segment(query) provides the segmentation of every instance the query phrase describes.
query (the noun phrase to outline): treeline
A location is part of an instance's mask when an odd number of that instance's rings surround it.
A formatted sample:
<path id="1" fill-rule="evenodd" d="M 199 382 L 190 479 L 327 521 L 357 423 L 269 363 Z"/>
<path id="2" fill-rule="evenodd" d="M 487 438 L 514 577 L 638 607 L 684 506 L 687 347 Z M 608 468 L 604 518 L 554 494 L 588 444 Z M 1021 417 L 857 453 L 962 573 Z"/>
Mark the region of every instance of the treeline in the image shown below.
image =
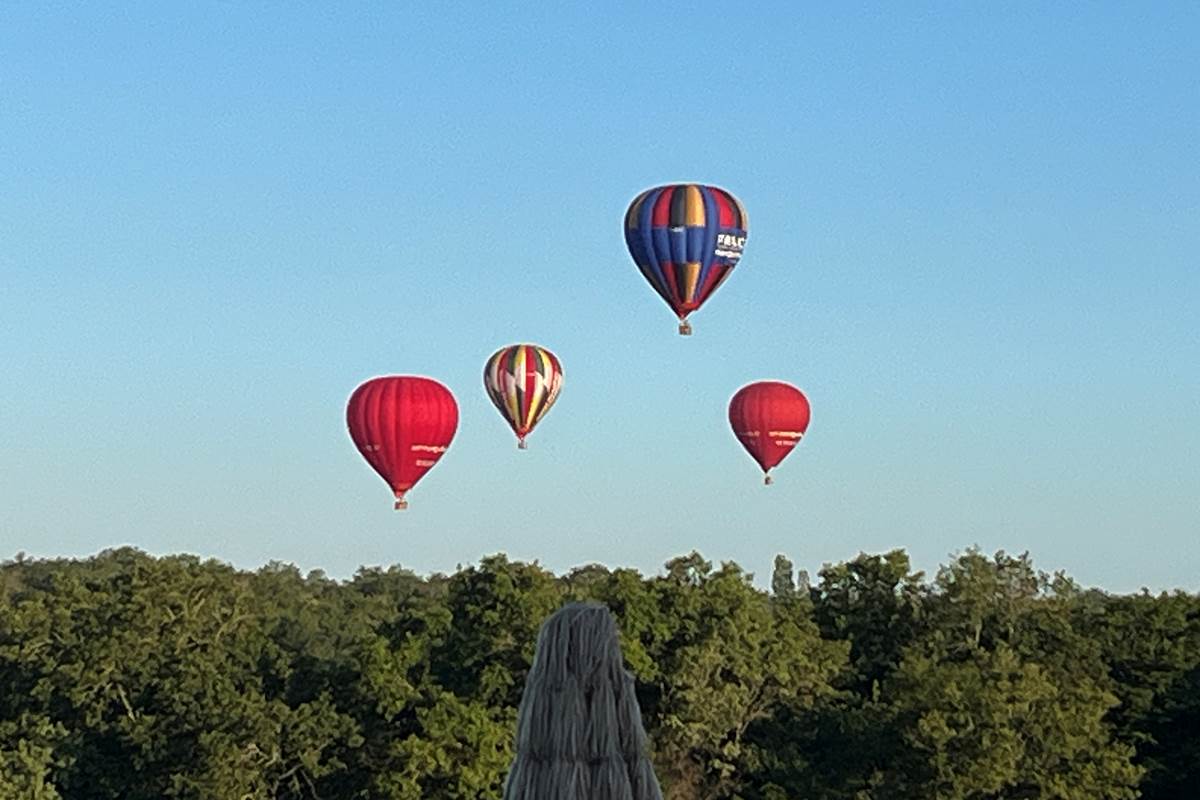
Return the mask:
<path id="1" fill-rule="evenodd" d="M 1038 573 L 1027 558 L 968 551 L 926 579 L 900 550 L 824 568 L 813 583 L 779 556 L 770 593 L 758 590 L 736 564 L 715 567 L 695 553 L 668 563 L 659 577 L 589 566 L 561 576 L 498 555 L 449 576 L 419 577 L 400 569 L 364 569 L 345 583 L 276 563 L 252 573 L 186 556 L 158 558 L 125 548 L 82 561 L 17 559 L 0 565 L 0 798 L 21 800 L 308 799 L 476 800 L 500 797 L 515 730 L 515 714 L 541 620 L 569 599 L 607 602 L 619 621 L 628 665 L 634 673 L 655 763 L 667 800 L 881 800 L 894 797 L 935 800 L 1200 798 L 1200 597 L 1184 593 L 1120 596 L 1082 589 L 1065 576 Z"/>

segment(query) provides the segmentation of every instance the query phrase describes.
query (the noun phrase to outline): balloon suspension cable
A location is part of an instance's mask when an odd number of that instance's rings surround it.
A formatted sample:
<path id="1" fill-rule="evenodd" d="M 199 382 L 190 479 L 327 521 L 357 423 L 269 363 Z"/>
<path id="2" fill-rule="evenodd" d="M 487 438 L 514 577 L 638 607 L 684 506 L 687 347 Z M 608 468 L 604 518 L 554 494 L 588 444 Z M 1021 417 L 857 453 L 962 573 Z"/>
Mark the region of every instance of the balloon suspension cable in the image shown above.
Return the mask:
<path id="1" fill-rule="evenodd" d="M 681 319 L 679 325 L 679 334 L 685 336 L 690 336 L 692 333 L 692 328 L 689 322 L 685 319 Z"/>
<path id="2" fill-rule="evenodd" d="M 764 485 L 771 485 L 773 482 L 773 478 L 769 474 L 765 474 L 764 479 Z"/>
<path id="3" fill-rule="evenodd" d="M 524 436 L 520 436 L 518 439 L 518 449 L 525 450 L 527 449 L 527 445 Z"/>

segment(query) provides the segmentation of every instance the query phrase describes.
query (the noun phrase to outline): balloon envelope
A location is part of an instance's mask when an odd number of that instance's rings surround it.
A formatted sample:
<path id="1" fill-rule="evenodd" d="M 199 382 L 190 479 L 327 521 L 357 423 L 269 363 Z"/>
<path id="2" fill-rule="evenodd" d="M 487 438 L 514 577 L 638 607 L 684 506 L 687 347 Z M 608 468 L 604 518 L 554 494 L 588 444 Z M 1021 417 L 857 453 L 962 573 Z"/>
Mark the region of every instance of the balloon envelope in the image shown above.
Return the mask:
<path id="1" fill-rule="evenodd" d="M 350 435 L 365 460 L 384 480 L 394 492 L 397 510 L 406 507 L 404 496 L 444 454 L 455 434 L 458 421 L 458 409 L 454 397 L 445 386 L 429 378 L 410 376 L 385 376 L 366 381 L 352 393 L 347 406 L 347 423 Z"/>
<path id="2" fill-rule="evenodd" d="M 483 378 L 485 390 L 492 402 L 517 435 L 520 448 L 525 449 L 525 438 L 549 410 L 557 398 L 563 382 L 562 365 L 552 352 L 535 344 L 516 344 L 499 350 L 491 356 L 485 366 Z"/>
<path id="3" fill-rule="evenodd" d="M 630 205 L 625 218 L 625 237 L 630 254 L 647 281 L 679 317 L 681 333 L 691 333 L 685 318 L 703 304 L 727 278 L 741 257 L 748 233 L 748 218 L 742 205 L 731 193 L 718 187 L 696 184 L 671 184 L 653 188 L 639 194 Z"/>
<path id="4" fill-rule="evenodd" d="M 808 400 L 800 390 L 789 384 L 778 381 L 759 381 L 743 387 L 735 393 L 729 404 L 728 415 L 734 434 L 766 474 L 779 464 L 794 448 L 806 432 L 811 414 Z M 765 482 L 770 483 L 769 474 Z"/>

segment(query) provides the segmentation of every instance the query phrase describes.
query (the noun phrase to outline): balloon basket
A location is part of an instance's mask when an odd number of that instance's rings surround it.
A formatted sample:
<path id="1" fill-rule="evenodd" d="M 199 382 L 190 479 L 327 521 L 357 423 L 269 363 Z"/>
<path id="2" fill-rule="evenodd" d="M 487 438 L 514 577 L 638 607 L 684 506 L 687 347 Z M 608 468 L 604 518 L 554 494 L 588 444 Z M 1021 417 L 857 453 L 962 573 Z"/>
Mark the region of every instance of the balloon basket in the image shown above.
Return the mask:
<path id="1" fill-rule="evenodd" d="M 683 336 L 688 336 L 692 335 L 692 328 L 689 322 L 685 320 L 681 320 L 679 326 L 679 334 Z"/>
<path id="2" fill-rule="evenodd" d="M 773 482 L 773 478 L 769 475 L 765 475 L 764 478 L 764 485 L 771 485 Z"/>
<path id="3" fill-rule="evenodd" d="M 395 500 L 394 510 L 404 510 L 408 508 L 408 502 L 402 496 L 397 496 Z"/>
<path id="4" fill-rule="evenodd" d="M 520 438 L 517 445 L 518 449 L 523 450 L 528 449 L 527 444 L 524 438 Z"/>

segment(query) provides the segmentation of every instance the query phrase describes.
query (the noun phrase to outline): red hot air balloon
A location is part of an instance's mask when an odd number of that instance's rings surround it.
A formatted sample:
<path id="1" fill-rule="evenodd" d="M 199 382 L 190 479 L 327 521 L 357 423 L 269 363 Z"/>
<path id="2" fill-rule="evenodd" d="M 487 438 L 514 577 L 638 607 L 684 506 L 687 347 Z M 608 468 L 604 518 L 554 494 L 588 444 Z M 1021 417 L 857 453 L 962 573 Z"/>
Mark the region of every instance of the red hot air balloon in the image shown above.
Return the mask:
<path id="1" fill-rule="evenodd" d="M 768 472 L 780 463 L 793 449 L 805 433 L 810 421 L 810 408 L 808 400 L 800 390 L 789 384 L 777 381 L 763 381 L 750 384 L 737 391 L 730 401 L 728 415 L 734 434 L 763 470 L 766 484 L 773 482 Z"/>
<path id="2" fill-rule="evenodd" d="M 454 437 L 458 421 L 458 409 L 454 397 L 445 386 L 429 378 L 410 376 L 388 376 L 373 378 L 360 385 L 350 397 L 347 408 L 347 423 L 350 435 L 368 464 L 385 480 L 394 492 L 396 510 L 407 508 L 404 496 L 442 456 Z"/>

